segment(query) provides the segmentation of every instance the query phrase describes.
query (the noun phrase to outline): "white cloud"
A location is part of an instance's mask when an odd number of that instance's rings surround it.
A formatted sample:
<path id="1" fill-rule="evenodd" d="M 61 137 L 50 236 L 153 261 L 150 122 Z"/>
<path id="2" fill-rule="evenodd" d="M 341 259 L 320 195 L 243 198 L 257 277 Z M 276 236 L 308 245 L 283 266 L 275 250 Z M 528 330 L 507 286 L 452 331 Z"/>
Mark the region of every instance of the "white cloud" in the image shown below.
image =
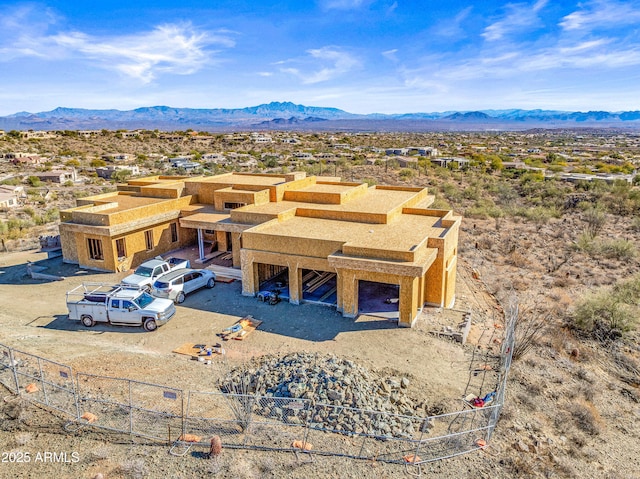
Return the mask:
<path id="1" fill-rule="evenodd" d="M 352 10 L 367 6 L 373 1 L 371 0 L 319 0 L 319 3 L 322 9 L 327 10 Z"/>
<path id="2" fill-rule="evenodd" d="M 452 19 L 448 19 L 437 24 L 435 26 L 432 30 L 432 34 L 442 37 L 449 38 L 466 36 L 466 32 L 462 27 L 462 23 L 466 20 L 474 7 L 470 6 L 461 11 Z"/>
<path id="3" fill-rule="evenodd" d="M 282 68 L 281 71 L 299 77 L 304 84 L 311 84 L 323 82 L 331 80 L 357 68 L 360 66 L 360 61 L 350 54 L 335 47 L 326 46 L 318 49 L 307 50 L 308 57 L 297 62 L 308 66 L 304 72 L 298 67 Z M 289 60 L 286 62 L 294 62 L 294 60 Z M 277 62 L 282 64 L 283 62 Z"/>
<path id="4" fill-rule="evenodd" d="M 398 60 L 396 54 L 398 51 L 398 49 L 392 49 L 385 51 L 381 52 L 382 56 L 392 61 L 397 62 Z"/>
<path id="5" fill-rule="evenodd" d="M 536 26 L 540 23 L 538 12 L 544 8 L 549 0 L 538 0 L 535 4 L 531 5 L 527 4 L 508 4 L 507 7 L 509 11 L 502 19 L 486 27 L 482 35 L 486 40 L 491 41 L 499 40 L 508 34 Z"/>
<path id="6" fill-rule="evenodd" d="M 560 23 L 560 25 L 565 31 L 588 30 L 599 27 L 612 28 L 614 29 L 623 26 L 636 24 L 640 22 L 640 4 L 637 2 L 622 2 L 602 0 L 598 0 L 584 5 L 580 5 L 580 9 L 564 17 Z"/>
<path id="7" fill-rule="evenodd" d="M 78 31 L 64 31 L 50 32 L 58 25 L 60 18 L 47 9 L 39 11 L 33 7 L 21 7 L 0 18 L 0 28 L 6 33 L 0 41 L 0 61 L 9 61 L 22 57 L 36 57 L 48 60 L 62 60 L 73 59 L 90 62 L 101 68 L 117 71 L 126 76 L 148 83 L 161 73 L 190 74 L 198 70 L 207 63 L 212 61 L 211 54 L 216 53 L 208 48 L 213 45 L 229 49 L 235 45 L 231 31 L 201 32 L 188 23 L 159 25 L 150 31 L 129 34 L 97 37 Z"/>
<path id="8" fill-rule="evenodd" d="M 151 81 L 160 73 L 190 74 L 200 69 L 210 58 L 205 46 L 214 43 L 227 47 L 233 46 L 234 42 L 228 37 L 217 35 L 209 35 L 196 31 L 188 25 L 162 25 L 149 32 L 140 34 L 101 39 L 77 32 L 59 34 L 49 38 L 51 42 L 64 48 L 68 51 L 94 61 L 105 68 L 113 68 L 128 76 L 147 82 Z"/>

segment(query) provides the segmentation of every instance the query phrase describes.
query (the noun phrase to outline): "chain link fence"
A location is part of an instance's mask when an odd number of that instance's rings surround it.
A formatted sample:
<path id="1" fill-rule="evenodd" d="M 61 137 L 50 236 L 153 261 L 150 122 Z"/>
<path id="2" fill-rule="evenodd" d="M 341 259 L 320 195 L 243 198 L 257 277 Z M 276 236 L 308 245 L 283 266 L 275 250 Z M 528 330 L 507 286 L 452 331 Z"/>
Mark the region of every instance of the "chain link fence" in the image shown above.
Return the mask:
<path id="1" fill-rule="evenodd" d="M 0 363 L 0 382 L 15 394 L 20 395 L 33 402 L 47 406 L 74 418 L 78 418 L 78 404 L 73 372 L 70 367 L 41 357 L 2 345 L 0 345 L 1 356 Z"/>
<path id="2" fill-rule="evenodd" d="M 208 446 L 211 437 L 220 436 L 224 447 L 257 449 L 340 456 L 419 466 L 426 463 L 475 451 L 488 444 L 502 410 L 515 339 L 514 332 L 518 311 L 515 305 L 506 310 L 505 334 L 501 345 L 499 368 L 492 401 L 480 407 L 465 402 L 462 411 L 426 417 L 408 416 L 319 403 L 312 399 L 304 399 L 194 391 L 189 391 L 122 378 L 76 373 L 75 380 L 70 367 L 0 344 L 0 383 L 12 392 L 32 401 L 45 405 L 72 418 L 72 422 L 79 426 L 86 425 L 159 441 L 185 451 L 193 444 Z"/>

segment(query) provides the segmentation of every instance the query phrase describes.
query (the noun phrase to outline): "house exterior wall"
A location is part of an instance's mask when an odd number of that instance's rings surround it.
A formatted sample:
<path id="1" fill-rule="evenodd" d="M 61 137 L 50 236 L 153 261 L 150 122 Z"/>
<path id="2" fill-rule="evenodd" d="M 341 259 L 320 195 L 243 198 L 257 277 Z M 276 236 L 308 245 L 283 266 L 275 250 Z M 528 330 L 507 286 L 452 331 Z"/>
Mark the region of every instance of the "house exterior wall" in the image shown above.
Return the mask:
<path id="1" fill-rule="evenodd" d="M 213 177 L 154 177 L 134 179 L 119 187 L 119 192 L 80 199 L 77 207 L 61 212 L 60 233 L 64 260 L 90 268 L 113 271 L 127 270 L 150 258 L 196 243 L 199 231 L 209 231 L 209 238 L 216 239 L 220 251 L 232 251 L 232 266 L 242 269 L 242 294 L 255 296 L 260 286 L 260 272 L 270 268 L 288 268 L 290 302 L 297 304 L 303 301 L 302 270 L 331 272 L 336 274 L 336 308 L 345 316 L 352 317 L 358 314 L 360 281 L 399 285 L 399 326 L 412 327 L 423 304 L 451 307 L 455 300 L 458 234 L 461 218 L 446 210 L 428 209 L 433 200 L 426 189 L 401 187 L 369 187 L 365 184 L 324 181 L 298 173 L 283 175 L 258 175 L 231 173 Z M 102 258 L 91 258 L 89 240 L 101 241 Z M 171 224 L 175 224 L 179 238 L 172 238 Z M 123 243 L 126 254 L 118 256 L 118 245 Z M 230 204 L 245 206 L 229 209 Z"/>

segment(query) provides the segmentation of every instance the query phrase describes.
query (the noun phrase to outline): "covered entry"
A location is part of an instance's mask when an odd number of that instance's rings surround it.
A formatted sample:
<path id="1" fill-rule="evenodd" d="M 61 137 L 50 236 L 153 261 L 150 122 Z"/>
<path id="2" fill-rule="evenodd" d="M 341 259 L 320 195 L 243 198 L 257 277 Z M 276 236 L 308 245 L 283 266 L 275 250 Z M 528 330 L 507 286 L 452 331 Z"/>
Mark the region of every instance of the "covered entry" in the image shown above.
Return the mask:
<path id="1" fill-rule="evenodd" d="M 399 319 L 400 286 L 397 284 L 383 283 L 363 280 L 358 280 L 358 312 L 361 314 L 384 317 L 390 319 Z"/>

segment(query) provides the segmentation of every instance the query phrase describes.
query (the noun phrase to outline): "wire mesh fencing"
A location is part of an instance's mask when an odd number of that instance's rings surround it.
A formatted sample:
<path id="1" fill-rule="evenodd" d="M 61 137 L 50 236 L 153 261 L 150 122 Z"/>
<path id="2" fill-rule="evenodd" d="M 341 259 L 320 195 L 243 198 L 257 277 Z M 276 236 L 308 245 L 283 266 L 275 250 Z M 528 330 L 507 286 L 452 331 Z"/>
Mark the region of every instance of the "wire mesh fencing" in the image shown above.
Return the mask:
<path id="1" fill-rule="evenodd" d="M 15 365 L 11 348 L 0 344 L 0 384 L 4 385 L 8 390 L 15 394 L 18 394 L 18 389 L 17 380 L 15 374 Z"/>
<path id="2" fill-rule="evenodd" d="M 3 384 L 7 385 L 12 392 L 22 395 L 29 400 L 50 407 L 71 417 L 77 417 L 78 413 L 77 399 L 73 373 L 71 367 L 28 353 L 2 346 L 2 370 L 0 374 Z M 13 375 L 13 382 L 8 378 Z"/>
<path id="3" fill-rule="evenodd" d="M 514 332 L 518 311 L 516 306 L 507 309 L 505 332 L 500 351 L 499 364 L 492 401 L 477 407 L 465 401 L 461 411 L 427 417 L 409 416 L 321 403 L 311 399 L 195 391 L 190 391 L 123 378 L 76 373 L 75 381 L 70 367 L 11 348 L 0 344 L 0 382 L 11 391 L 29 400 L 43 404 L 72 417 L 76 423 L 160 441 L 169 445 L 185 443 L 207 446 L 214 436 L 219 436 L 224 447 L 272 450 L 339 456 L 419 466 L 423 464 L 475 451 L 488 444 L 504 405 L 506 388 L 515 339 Z"/>

